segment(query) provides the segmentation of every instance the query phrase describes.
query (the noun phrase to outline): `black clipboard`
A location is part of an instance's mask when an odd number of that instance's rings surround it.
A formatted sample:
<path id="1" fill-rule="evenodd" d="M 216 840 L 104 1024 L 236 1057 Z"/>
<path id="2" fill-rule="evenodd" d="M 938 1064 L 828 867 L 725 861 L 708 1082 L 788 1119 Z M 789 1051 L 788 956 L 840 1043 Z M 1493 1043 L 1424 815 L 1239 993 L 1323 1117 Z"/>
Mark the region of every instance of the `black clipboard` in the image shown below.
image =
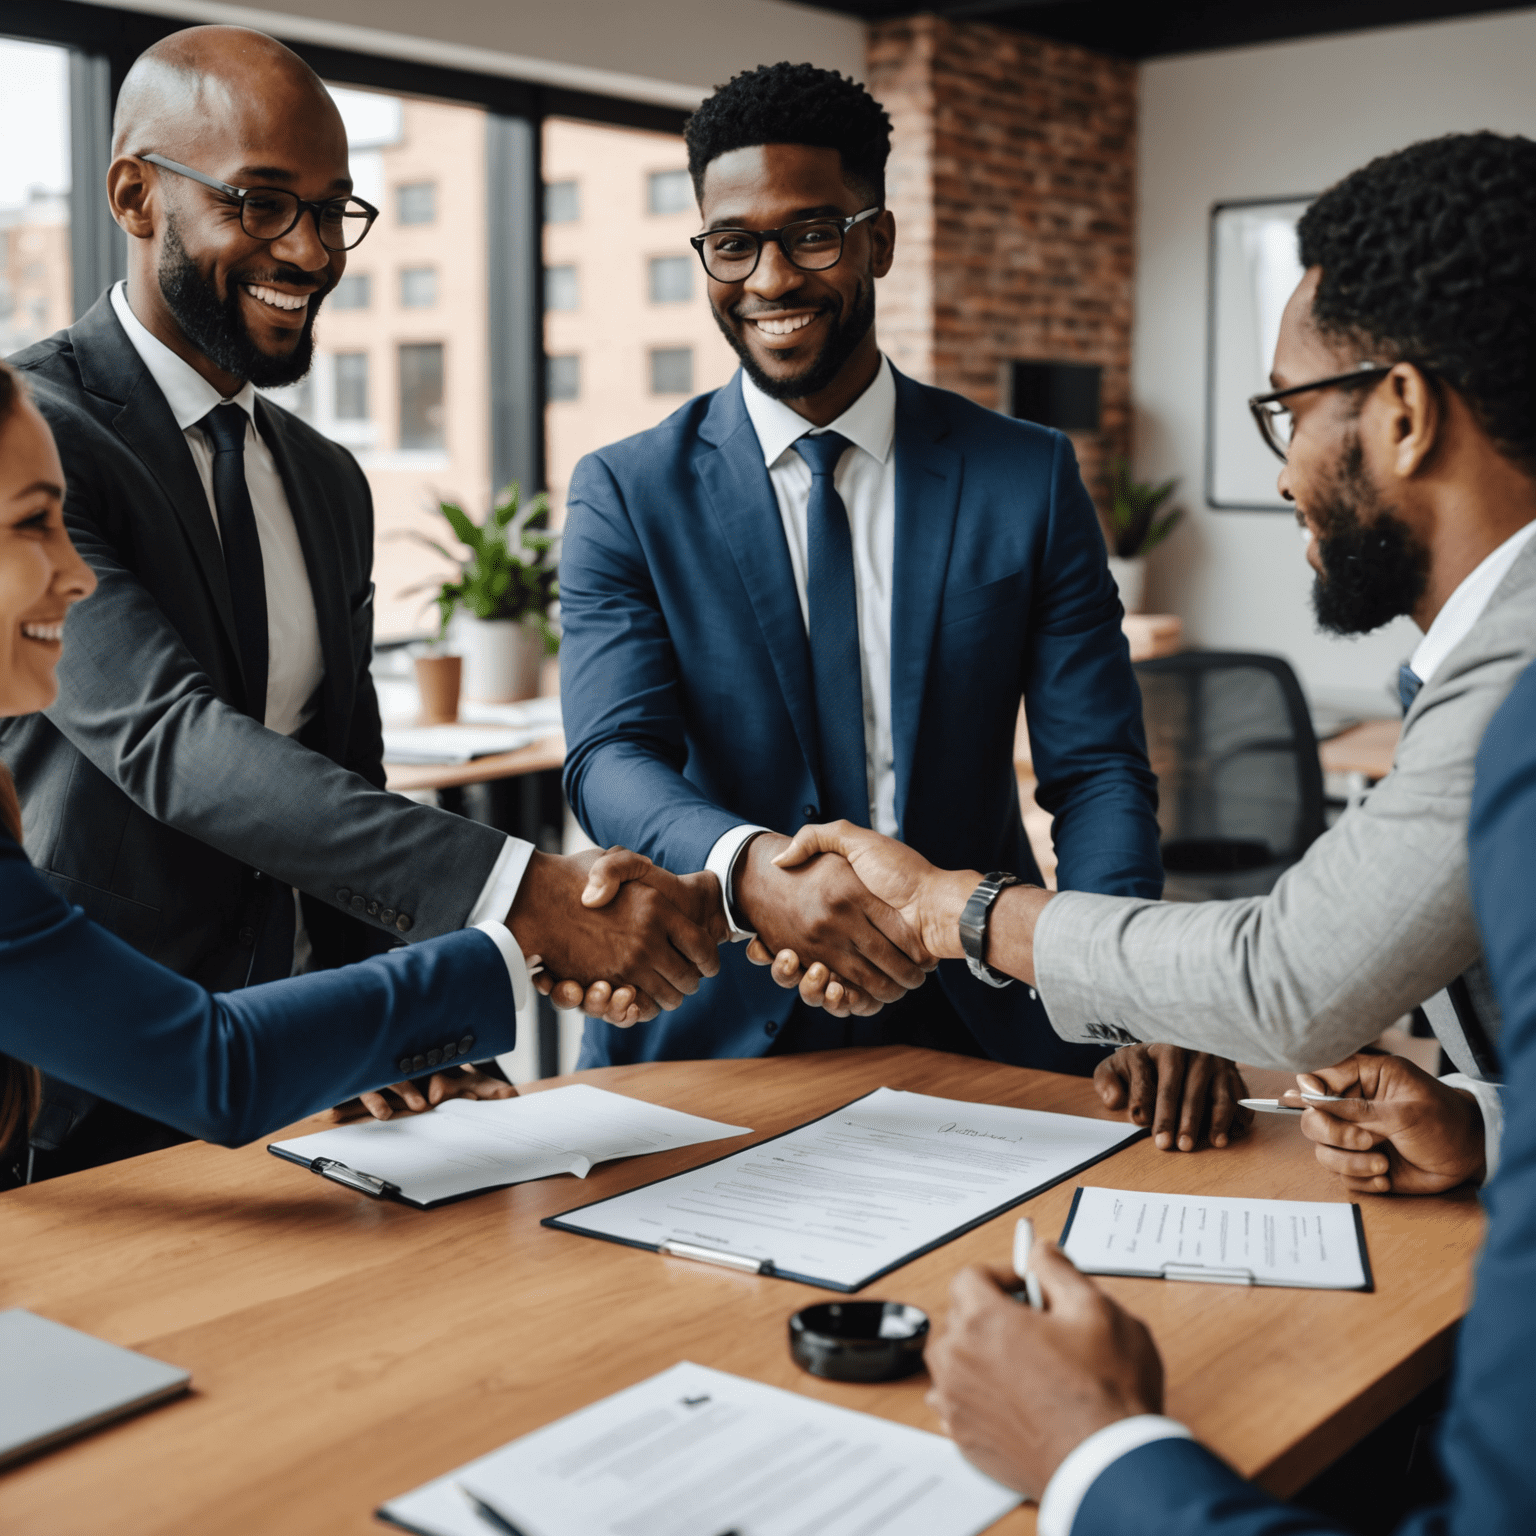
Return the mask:
<path id="1" fill-rule="evenodd" d="M 695 1174 L 701 1170 L 755 1152 L 773 1142 L 839 1114 L 871 1096 L 866 1093 L 821 1115 L 763 1140 L 673 1174 L 542 1219 L 541 1226 L 648 1251 L 714 1263 L 725 1267 L 847 1294 L 854 1294 L 886 1275 L 1084 1171 L 1151 1133 L 1147 1128 L 1127 1125 L 1125 1136 L 1099 1154 L 1009 1199 L 849 1285 L 780 1268 L 770 1259 L 761 1260 L 678 1241 L 652 1243 L 592 1230 L 571 1220 L 583 1211 L 617 1200 L 635 1192 Z"/>
<path id="2" fill-rule="evenodd" d="M 1197 1265 L 1164 1265 L 1160 1271 L 1095 1269 L 1082 1272 L 1087 1274 L 1126 1278 L 1173 1279 L 1206 1283 L 1226 1283 L 1262 1288 L 1282 1288 L 1312 1291 L 1345 1291 L 1355 1293 L 1374 1293 L 1374 1280 L 1363 1226 L 1362 1209 L 1359 1203 L 1351 1201 L 1350 1206 L 1364 1281 L 1363 1285 L 1352 1287 L 1287 1286 L 1275 1281 L 1256 1279 L 1250 1270 L 1237 1267 L 1225 1268 Z M 1082 1198 L 1083 1186 L 1075 1191 L 1057 1246 L 1064 1250 Z"/>

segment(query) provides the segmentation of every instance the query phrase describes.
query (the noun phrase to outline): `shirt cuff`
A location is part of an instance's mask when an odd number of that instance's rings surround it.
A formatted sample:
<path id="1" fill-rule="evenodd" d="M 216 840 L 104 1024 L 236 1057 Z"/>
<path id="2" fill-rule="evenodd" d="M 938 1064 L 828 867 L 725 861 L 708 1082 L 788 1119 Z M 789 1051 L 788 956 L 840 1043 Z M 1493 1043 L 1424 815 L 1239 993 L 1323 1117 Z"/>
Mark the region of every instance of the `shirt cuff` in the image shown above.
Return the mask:
<path id="1" fill-rule="evenodd" d="M 530 842 L 516 838 L 508 838 L 496 861 L 486 882 L 464 925 L 468 927 L 481 927 L 488 919 L 505 923 L 535 847 Z"/>
<path id="2" fill-rule="evenodd" d="M 760 826 L 743 824 L 728 831 L 716 841 L 706 861 L 705 869 L 716 876 L 722 893 L 722 907 L 729 930 L 728 938 L 732 942 L 742 942 L 755 937 L 755 932 L 739 925 L 732 903 L 732 875 L 737 859 L 745 844 L 757 835 L 769 830 Z"/>
<path id="3" fill-rule="evenodd" d="M 1485 1167 L 1484 1187 L 1491 1181 L 1498 1167 L 1503 1125 L 1501 1085 L 1475 1079 L 1463 1073 L 1452 1073 L 1441 1078 L 1440 1082 L 1448 1087 L 1469 1092 L 1477 1102 L 1482 1115 L 1485 1137 Z"/>
<path id="4" fill-rule="evenodd" d="M 494 942 L 505 964 L 512 990 L 515 1009 L 520 1012 L 527 1006 L 531 992 L 530 975 L 524 954 L 510 930 L 500 920 L 488 919 L 471 925 L 485 934 Z"/>
<path id="5" fill-rule="evenodd" d="M 1089 1436 L 1066 1457 L 1050 1480 L 1040 1500 L 1037 1524 L 1038 1536 L 1069 1536 L 1082 1501 L 1095 1481 L 1115 1461 L 1146 1444 L 1165 1438 L 1193 1439 L 1190 1429 L 1177 1421 L 1162 1415 L 1133 1415 L 1109 1425 Z"/>

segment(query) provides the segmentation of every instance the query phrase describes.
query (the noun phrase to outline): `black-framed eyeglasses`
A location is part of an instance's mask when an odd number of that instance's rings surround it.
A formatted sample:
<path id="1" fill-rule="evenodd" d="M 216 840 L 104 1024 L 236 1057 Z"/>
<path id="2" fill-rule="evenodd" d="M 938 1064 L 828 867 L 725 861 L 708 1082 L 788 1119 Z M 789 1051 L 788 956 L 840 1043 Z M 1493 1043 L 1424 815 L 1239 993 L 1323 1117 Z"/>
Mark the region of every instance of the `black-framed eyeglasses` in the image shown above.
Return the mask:
<path id="1" fill-rule="evenodd" d="M 1320 389 L 1358 385 L 1386 375 L 1396 364 L 1379 365 L 1369 362 L 1363 362 L 1349 372 L 1250 397 L 1248 403 L 1250 411 L 1266 444 L 1283 462 L 1287 461 L 1294 423 L 1290 408 L 1282 403 L 1291 396 Z"/>
<path id="2" fill-rule="evenodd" d="M 314 202 L 303 200 L 290 190 L 273 188 L 239 188 L 157 154 L 149 153 L 139 158 L 215 190 L 238 205 L 242 229 L 253 238 L 265 241 L 281 239 L 296 226 L 306 211 L 312 213 L 321 244 L 330 251 L 350 250 L 361 242 L 379 215 L 379 210 L 360 198 L 349 196 Z"/>
<path id="3" fill-rule="evenodd" d="M 804 271 L 828 270 L 838 264 L 843 253 L 845 233 L 884 210 L 878 204 L 845 219 L 820 218 L 796 222 L 775 230 L 717 229 L 689 238 L 709 276 L 722 283 L 742 282 L 752 275 L 759 263 L 765 243 L 776 243 L 790 264 Z"/>

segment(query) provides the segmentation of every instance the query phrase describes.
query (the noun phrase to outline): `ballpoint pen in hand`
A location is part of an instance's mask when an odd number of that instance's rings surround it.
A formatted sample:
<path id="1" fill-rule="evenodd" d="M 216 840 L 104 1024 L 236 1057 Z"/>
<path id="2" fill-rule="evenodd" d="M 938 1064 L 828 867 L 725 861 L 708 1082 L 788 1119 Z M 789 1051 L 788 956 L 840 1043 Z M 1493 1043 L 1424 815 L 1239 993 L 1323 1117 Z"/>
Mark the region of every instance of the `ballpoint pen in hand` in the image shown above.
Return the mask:
<path id="1" fill-rule="evenodd" d="M 1043 1295 L 1038 1277 L 1033 1272 L 1030 1261 L 1034 1240 L 1033 1222 L 1025 1216 L 1016 1221 L 1013 1250 L 1013 1266 L 1016 1274 L 1024 1285 L 1024 1292 L 1030 1306 L 1037 1311 L 1044 1309 Z"/>

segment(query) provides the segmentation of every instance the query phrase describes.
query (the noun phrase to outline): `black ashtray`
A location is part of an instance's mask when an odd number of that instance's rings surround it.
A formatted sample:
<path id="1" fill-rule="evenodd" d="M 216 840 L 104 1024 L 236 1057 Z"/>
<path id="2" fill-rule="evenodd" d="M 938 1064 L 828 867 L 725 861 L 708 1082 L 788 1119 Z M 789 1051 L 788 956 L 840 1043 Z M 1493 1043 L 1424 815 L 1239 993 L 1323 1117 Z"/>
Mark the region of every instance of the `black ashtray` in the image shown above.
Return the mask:
<path id="1" fill-rule="evenodd" d="M 898 1380 L 923 1369 L 923 1351 L 929 1331 L 929 1317 L 917 1308 L 897 1302 L 855 1301 L 817 1304 L 793 1313 L 789 1321 L 790 1350 L 797 1363 L 814 1376 L 842 1381 L 873 1382 Z"/>

